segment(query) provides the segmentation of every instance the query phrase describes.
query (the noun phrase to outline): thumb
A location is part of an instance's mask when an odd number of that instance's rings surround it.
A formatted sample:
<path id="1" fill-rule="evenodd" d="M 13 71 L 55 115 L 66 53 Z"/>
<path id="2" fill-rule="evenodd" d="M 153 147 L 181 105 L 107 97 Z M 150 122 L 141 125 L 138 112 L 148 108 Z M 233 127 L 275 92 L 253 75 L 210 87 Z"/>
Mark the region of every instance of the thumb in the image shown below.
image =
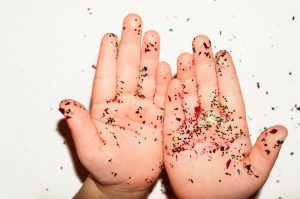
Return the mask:
<path id="1" fill-rule="evenodd" d="M 88 110 L 80 103 L 70 99 L 65 99 L 60 102 L 59 106 L 59 110 L 64 116 L 71 131 L 72 137 L 74 141 L 77 153 L 80 159 L 84 158 L 84 159 L 88 158 L 87 156 L 92 156 L 94 151 L 98 149 L 100 145 L 100 140 L 97 133 L 97 130 L 91 118 Z"/>
<path id="2" fill-rule="evenodd" d="M 261 134 L 257 139 L 256 143 L 255 144 L 252 148 L 248 158 L 250 162 L 259 176 L 263 177 L 263 178 L 268 176 L 277 158 L 281 148 L 281 146 L 286 138 L 288 133 L 287 129 L 284 126 L 278 125 L 269 128 L 261 133 Z"/>

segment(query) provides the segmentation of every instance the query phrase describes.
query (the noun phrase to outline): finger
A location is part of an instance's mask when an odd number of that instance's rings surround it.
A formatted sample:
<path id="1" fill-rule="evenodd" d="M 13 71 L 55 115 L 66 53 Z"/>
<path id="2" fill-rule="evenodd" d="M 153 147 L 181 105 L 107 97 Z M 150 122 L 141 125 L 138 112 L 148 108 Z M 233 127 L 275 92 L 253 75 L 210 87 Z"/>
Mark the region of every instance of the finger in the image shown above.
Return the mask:
<path id="1" fill-rule="evenodd" d="M 93 104 L 104 102 L 113 99 L 116 95 L 116 78 L 117 62 L 118 40 L 117 36 L 112 33 L 108 33 L 103 36 L 101 43 L 96 70 L 93 86 L 93 91 L 92 100 Z"/>
<path id="2" fill-rule="evenodd" d="M 246 122 L 245 117 L 245 107 L 244 102 L 235 68 L 232 58 L 227 51 L 223 50 L 218 52 L 215 57 L 217 71 L 218 79 L 219 90 L 220 110 L 222 114 L 235 120 L 240 120 L 245 123 Z"/>
<path id="3" fill-rule="evenodd" d="M 156 78 L 156 89 L 154 97 L 154 104 L 158 106 L 159 108 L 164 109 L 164 105 L 166 97 L 167 90 L 168 84 L 170 81 L 172 77 L 171 70 L 169 64 L 165 62 L 160 62 L 157 67 Z"/>
<path id="4" fill-rule="evenodd" d="M 139 71 L 139 83 L 137 87 L 137 90 L 136 95 L 142 98 L 150 99 L 152 100 L 154 95 L 156 84 L 155 76 L 159 58 L 159 54 L 160 42 L 159 34 L 155 31 L 151 30 L 152 31 L 148 31 L 144 34 L 142 47 L 141 54 L 141 59 Z"/>
<path id="5" fill-rule="evenodd" d="M 93 122 L 87 109 L 82 105 L 80 103 L 70 99 L 66 99 L 61 101 L 59 105 L 59 110 L 64 116 L 71 131 L 72 137 L 74 141 L 77 152 L 80 160 L 87 160 L 87 161 L 91 160 L 102 144 L 96 128 Z"/>
<path id="6" fill-rule="evenodd" d="M 117 72 L 117 95 L 126 94 L 132 94 L 136 91 L 138 80 L 139 67 L 140 59 L 140 45 L 141 41 L 142 21 L 138 15 L 134 14 L 129 14 L 124 18 L 122 34 L 119 49 L 117 63 L 118 63 Z"/>
<path id="7" fill-rule="evenodd" d="M 197 90 L 201 107 L 204 112 L 208 114 L 218 114 L 218 107 L 219 103 L 218 94 L 218 86 L 215 66 L 212 49 L 210 40 L 206 36 L 200 35 L 195 37 L 192 43 L 193 47 L 193 53 L 195 65 L 197 85 Z"/>
<path id="8" fill-rule="evenodd" d="M 170 81 L 170 82 L 168 86 L 167 94 L 167 98 L 165 102 L 165 111 L 164 134 L 167 135 L 174 133 L 175 133 L 178 128 L 183 124 L 184 120 L 184 115 L 182 103 L 182 99 L 183 89 L 181 83 L 181 81 L 175 78 Z"/>
<path id="9" fill-rule="evenodd" d="M 274 126 L 273 126 L 266 130 L 258 137 L 256 142 L 254 146 L 253 146 L 249 155 L 245 160 L 245 165 L 251 165 L 247 167 L 252 170 L 252 171 L 254 175 L 259 176 L 259 178 L 261 178 L 266 179 L 270 172 L 277 158 L 281 148 L 281 146 L 286 138 L 288 133 L 287 129 L 285 127 L 278 125 Z"/>
<path id="10" fill-rule="evenodd" d="M 195 67 L 192 62 L 193 62 L 193 57 L 191 54 L 187 53 L 183 53 L 178 57 L 177 62 L 177 75 L 178 79 L 180 79 L 183 86 L 183 105 L 185 116 L 186 118 L 190 118 L 194 117 L 196 112 L 195 111 L 199 106 L 197 92 L 196 88 Z"/>

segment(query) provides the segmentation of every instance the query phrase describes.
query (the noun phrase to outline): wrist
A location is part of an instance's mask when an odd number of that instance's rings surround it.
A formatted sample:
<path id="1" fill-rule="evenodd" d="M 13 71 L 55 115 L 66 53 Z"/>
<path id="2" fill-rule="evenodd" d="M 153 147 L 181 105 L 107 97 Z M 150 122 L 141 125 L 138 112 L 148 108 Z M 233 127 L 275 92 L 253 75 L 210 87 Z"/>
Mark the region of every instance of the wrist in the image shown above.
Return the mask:
<path id="1" fill-rule="evenodd" d="M 127 192 L 129 191 L 123 191 L 117 190 L 113 188 L 109 188 L 101 185 L 95 181 L 92 177 L 93 176 L 89 176 L 85 181 L 78 193 L 74 196 L 74 199 L 83 199 L 87 198 L 92 199 L 146 199 L 150 191 L 149 190 L 133 191 Z"/>

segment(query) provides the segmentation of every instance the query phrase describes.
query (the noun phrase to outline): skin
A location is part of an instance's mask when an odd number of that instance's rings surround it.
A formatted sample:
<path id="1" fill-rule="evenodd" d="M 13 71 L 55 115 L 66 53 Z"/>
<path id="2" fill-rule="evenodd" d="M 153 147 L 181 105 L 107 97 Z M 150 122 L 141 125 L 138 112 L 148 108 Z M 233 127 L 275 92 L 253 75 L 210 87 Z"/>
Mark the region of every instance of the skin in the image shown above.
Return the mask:
<path id="1" fill-rule="evenodd" d="M 255 145 L 251 145 L 245 114 L 245 107 L 233 61 L 228 51 L 221 51 L 213 55 L 209 39 L 205 36 L 197 36 L 193 41 L 193 54 L 183 53 L 178 57 L 177 66 L 177 78 L 172 79 L 169 65 L 164 62 L 158 63 L 160 42 L 158 33 L 154 31 L 147 31 L 142 38 L 142 20 L 138 15 L 130 14 L 124 18 L 121 40 L 111 33 L 104 35 L 101 43 L 94 81 L 91 111 L 75 100 L 67 99 L 60 102 L 59 109 L 64 116 L 71 130 L 79 159 L 91 174 L 74 198 L 146 198 L 152 186 L 160 174 L 164 164 L 172 186 L 178 198 L 231 198 L 247 198 L 257 191 L 266 181 L 277 157 L 282 144 L 287 135 L 287 128 L 277 125 L 265 130 L 257 139 Z"/>
<path id="2" fill-rule="evenodd" d="M 102 39 L 97 64 L 93 87 L 91 112 L 90 112 L 81 104 L 75 100 L 67 99 L 63 100 L 59 106 L 71 130 L 77 153 L 81 162 L 91 174 L 75 198 L 145 198 L 163 169 L 163 138 L 162 133 L 164 110 L 164 104 L 168 82 L 171 80 L 171 71 L 169 65 L 164 62 L 159 63 L 159 57 L 160 39 L 158 33 L 152 30 L 145 32 L 142 38 L 142 20 L 137 14 L 129 14 L 124 19 L 121 38 L 119 43 L 117 36 L 111 33 L 105 34 Z"/>
<path id="3" fill-rule="evenodd" d="M 238 79 L 231 55 L 226 51 L 220 51 L 213 56 L 210 40 L 205 36 L 199 35 L 192 41 L 193 54 L 183 53 L 178 57 L 177 66 L 177 78 L 172 79 L 168 87 L 167 98 L 165 104 L 164 143 L 164 162 L 172 187 L 178 198 L 223 199 L 248 198 L 261 188 L 266 181 L 278 155 L 281 146 L 287 135 L 287 128 L 277 125 L 265 130 L 257 139 L 256 143 L 252 146 L 250 141 L 246 118 L 244 103 Z"/>

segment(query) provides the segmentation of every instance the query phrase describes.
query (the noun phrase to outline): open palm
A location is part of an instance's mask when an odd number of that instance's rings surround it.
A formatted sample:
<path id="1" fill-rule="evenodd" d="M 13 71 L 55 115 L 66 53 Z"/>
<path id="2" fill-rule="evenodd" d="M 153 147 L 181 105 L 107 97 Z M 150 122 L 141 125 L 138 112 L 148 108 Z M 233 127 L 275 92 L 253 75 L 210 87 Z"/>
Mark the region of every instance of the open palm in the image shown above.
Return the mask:
<path id="1" fill-rule="evenodd" d="M 60 104 L 60 110 L 64 115 L 71 130 L 79 158 L 100 186 L 119 191 L 139 191 L 149 189 L 159 175 L 163 167 L 162 131 L 164 102 L 168 83 L 171 78 L 170 66 L 163 62 L 158 64 L 160 43 L 159 36 L 155 31 L 149 31 L 144 34 L 141 48 L 142 21 L 140 17 L 134 14 L 126 15 L 124 20 L 121 40 L 119 45 L 117 37 L 111 33 L 106 34 L 102 39 L 94 81 L 91 112 L 87 111 L 81 104 L 73 100 L 63 100 Z"/>
<path id="2" fill-rule="evenodd" d="M 172 186 L 177 196 L 181 198 L 247 198 L 256 192 L 265 182 L 278 155 L 280 147 L 287 135 L 287 130 L 281 126 L 274 126 L 264 131 L 258 138 L 256 144 L 252 146 L 249 136 L 245 113 L 244 103 L 234 65 L 231 57 L 227 51 L 219 51 L 214 58 L 210 40 L 204 36 L 197 36 L 193 41 L 193 55 L 186 53 L 180 55 L 177 62 L 177 79 L 173 79 L 169 84 L 165 106 L 164 145 L 164 162 Z"/>

